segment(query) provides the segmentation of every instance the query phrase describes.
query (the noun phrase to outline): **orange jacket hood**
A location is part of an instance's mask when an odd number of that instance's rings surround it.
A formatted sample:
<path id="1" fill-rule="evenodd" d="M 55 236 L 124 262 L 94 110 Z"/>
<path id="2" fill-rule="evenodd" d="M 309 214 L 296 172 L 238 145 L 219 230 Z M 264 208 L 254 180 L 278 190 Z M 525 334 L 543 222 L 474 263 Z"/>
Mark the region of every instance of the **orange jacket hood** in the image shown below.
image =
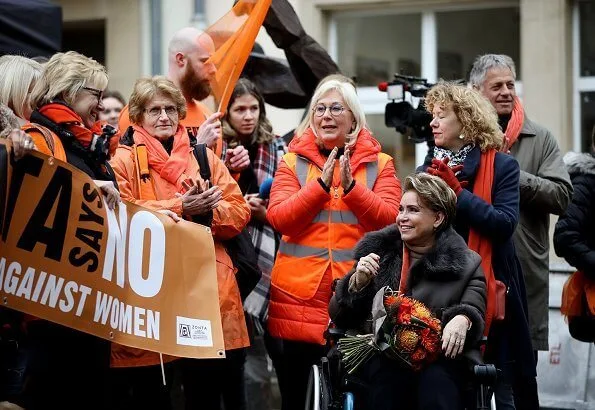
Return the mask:
<path id="1" fill-rule="evenodd" d="M 361 163 L 365 163 L 377 160 L 378 155 L 381 151 L 380 143 L 373 137 L 369 130 L 363 128 L 357 136 L 355 147 L 351 151 L 351 155 L 350 162 L 353 169 L 356 169 Z M 325 165 L 326 159 L 320 152 L 319 147 L 316 143 L 316 136 L 310 127 L 301 135 L 293 138 L 288 147 L 289 151 L 304 157 L 321 168 Z"/>

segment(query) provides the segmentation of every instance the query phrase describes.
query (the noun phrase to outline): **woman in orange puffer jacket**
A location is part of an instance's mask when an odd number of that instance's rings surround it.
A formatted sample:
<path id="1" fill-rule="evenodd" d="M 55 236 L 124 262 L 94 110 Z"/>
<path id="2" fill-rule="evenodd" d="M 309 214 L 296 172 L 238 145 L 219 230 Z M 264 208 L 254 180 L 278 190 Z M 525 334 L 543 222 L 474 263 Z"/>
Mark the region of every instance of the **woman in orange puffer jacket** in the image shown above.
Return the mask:
<path id="1" fill-rule="evenodd" d="M 271 193 L 267 217 L 271 225 L 283 235 L 273 270 L 268 324 L 271 335 L 283 339 L 283 375 L 279 380 L 282 397 L 282 410 L 303 408 L 310 367 L 326 353 L 324 333 L 329 320 L 327 309 L 332 293 L 332 283 L 346 274 L 353 266 L 352 248 L 365 233 L 377 230 L 395 222 L 401 196 L 401 188 L 391 156 L 381 153 L 380 145 L 366 127 L 365 117 L 352 84 L 335 76 L 321 83 L 313 95 L 305 131 L 293 138 L 276 174 Z"/>

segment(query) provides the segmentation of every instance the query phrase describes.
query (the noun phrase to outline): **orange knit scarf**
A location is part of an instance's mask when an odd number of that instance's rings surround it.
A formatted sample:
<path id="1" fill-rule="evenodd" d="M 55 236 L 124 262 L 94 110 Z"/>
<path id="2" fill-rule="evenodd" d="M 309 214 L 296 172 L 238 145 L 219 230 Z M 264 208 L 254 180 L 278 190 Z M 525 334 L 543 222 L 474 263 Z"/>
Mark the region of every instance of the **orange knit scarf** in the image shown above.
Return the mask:
<path id="1" fill-rule="evenodd" d="M 470 229 L 468 240 L 468 247 L 479 254 L 482 259 L 481 265 L 483 269 L 486 281 L 487 289 L 487 300 L 486 317 L 484 335 L 487 335 L 495 312 L 496 290 L 495 277 L 492 264 L 492 244 L 490 239 L 481 235 L 476 229 Z M 496 153 L 496 149 L 481 153 L 479 168 L 475 180 L 473 193 L 480 198 L 490 204 L 492 203 L 492 190 L 494 179 L 494 165 Z"/>
<path id="2" fill-rule="evenodd" d="M 69 107 L 60 103 L 50 103 L 43 106 L 39 109 L 39 113 L 50 119 L 53 122 L 69 130 L 83 147 L 88 148 L 91 144 L 95 135 L 101 135 L 103 131 L 102 128 L 107 123 L 98 121 L 94 123 L 91 129 L 86 128 L 83 124 L 82 118 L 74 111 Z M 119 135 L 113 135 L 109 141 L 109 148 L 110 156 L 114 154 L 119 142 Z"/>
<path id="3" fill-rule="evenodd" d="M 185 178 L 184 172 L 187 166 L 190 149 L 190 141 L 185 128 L 179 125 L 175 135 L 173 148 L 169 156 L 167 152 L 159 140 L 149 135 L 145 129 L 134 124 L 134 140 L 136 145 L 142 144 L 146 145 L 149 166 L 159 173 L 161 177 L 177 187 L 177 189 L 182 190 L 182 182 Z"/>
<path id="4" fill-rule="evenodd" d="M 514 105 L 511 117 L 506 127 L 505 134 L 509 141 L 508 146 L 512 147 L 517 140 L 520 134 L 521 130 L 523 126 L 524 118 L 524 108 L 519 98 L 516 95 L 514 98 Z"/>

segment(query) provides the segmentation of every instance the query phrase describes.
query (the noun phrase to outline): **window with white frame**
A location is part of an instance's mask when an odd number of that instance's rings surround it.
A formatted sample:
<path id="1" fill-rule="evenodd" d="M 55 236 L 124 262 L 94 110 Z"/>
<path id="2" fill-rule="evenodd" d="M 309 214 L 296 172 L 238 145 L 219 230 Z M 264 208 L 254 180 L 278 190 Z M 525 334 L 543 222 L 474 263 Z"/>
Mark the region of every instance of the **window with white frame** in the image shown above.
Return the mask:
<path id="1" fill-rule="evenodd" d="M 426 77 L 431 83 L 439 78 L 450 79 L 466 78 L 474 58 L 481 53 L 501 53 L 510 55 L 519 66 L 520 45 L 519 8 L 507 6 L 489 8 L 483 7 L 467 10 L 443 8 L 438 10 L 402 13 L 397 10 L 374 14 L 370 12 L 340 12 L 332 15 L 329 33 L 329 51 L 345 75 L 356 77 L 359 87 L 358 91 L 370 128 L 383 146 L 383 150 L 395 157 L 400 178 L 412 172 L 425 154 L 425 145 L 419 143 L 417 147 L 391 128 L 384 126 L 384 107 L 387 103 L 386 94 L 377 91 L 376 86 L 379 82 L 390 80 L 395 73 Z M 486 30 L 485 27 L 498 27 L 498 30 Z"/>
<path id="2" fill-rule="evenodd" d="M 581 1 L 575 4 L 575 14 L 579 17 L 574 19 L 574 23 L 578 25 L 575 29 L 575 46 L 574 51 L 578 53 L 578 63 L 574 73 L 577 73 L 575 94 L 579 101 L 578 107 L 575 100 L 575 110 L 578 114 L 580 119 L 577 125 L 575 121 L 575 128 L 574 132 L 579 135 L 580 146 L 576 146 L 576 138 L 574 149 L 586 152 L 590 150 L 591 146 L 591 136 L 595 128 L 595 40 L 595 2 L 587 1 Z"/>
<path id="3" fill-rule="evenodd" d="M 448 80 L 467 79 L 475 58 L 479 55 L 488 53 L 509 55 L 516 62 L 517 80 L 520 73 L 520 34 L 519 7 L 504 8 L 455 11 L 446 11 L 436 13 L 438 48 L 437 62 L 438 66 L 438 77 Z M 497 27 L 497 29 L 486 29 L 486 27 Z"/>

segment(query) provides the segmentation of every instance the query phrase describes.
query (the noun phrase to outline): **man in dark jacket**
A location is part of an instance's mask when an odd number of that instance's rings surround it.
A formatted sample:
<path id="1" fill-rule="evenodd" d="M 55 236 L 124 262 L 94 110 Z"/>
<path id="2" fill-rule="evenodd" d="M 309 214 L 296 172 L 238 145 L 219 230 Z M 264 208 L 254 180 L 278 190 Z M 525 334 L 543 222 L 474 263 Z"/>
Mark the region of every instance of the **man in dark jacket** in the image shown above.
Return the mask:
<path id="1" fill-rule="evenodd" d="M 520 222 L 515 232 L 514 241 L 518 257 L 520 261 L 526 285 L 529 321 L 533 347 L 537 357 L 537 350 L 548 350 L 549 251 L 549 222 L 550 214 L 560 215 L 564 212 L 570 201 L 572 194 L 572 187 L 569 176 L 564 166 L 558 145 L 554 137 L 548 130 L 532 121 L 525 114 L 522 104 L 516 95 L 515 86 L 516 74 L 514 61 L 506 55 L 486 54 L 476 58 L 470 74 L 470 83 L 489 100 L 496 109 L 502 129 L 506 136 L 504 151 L 516 158 L 520 166 Z"/>

